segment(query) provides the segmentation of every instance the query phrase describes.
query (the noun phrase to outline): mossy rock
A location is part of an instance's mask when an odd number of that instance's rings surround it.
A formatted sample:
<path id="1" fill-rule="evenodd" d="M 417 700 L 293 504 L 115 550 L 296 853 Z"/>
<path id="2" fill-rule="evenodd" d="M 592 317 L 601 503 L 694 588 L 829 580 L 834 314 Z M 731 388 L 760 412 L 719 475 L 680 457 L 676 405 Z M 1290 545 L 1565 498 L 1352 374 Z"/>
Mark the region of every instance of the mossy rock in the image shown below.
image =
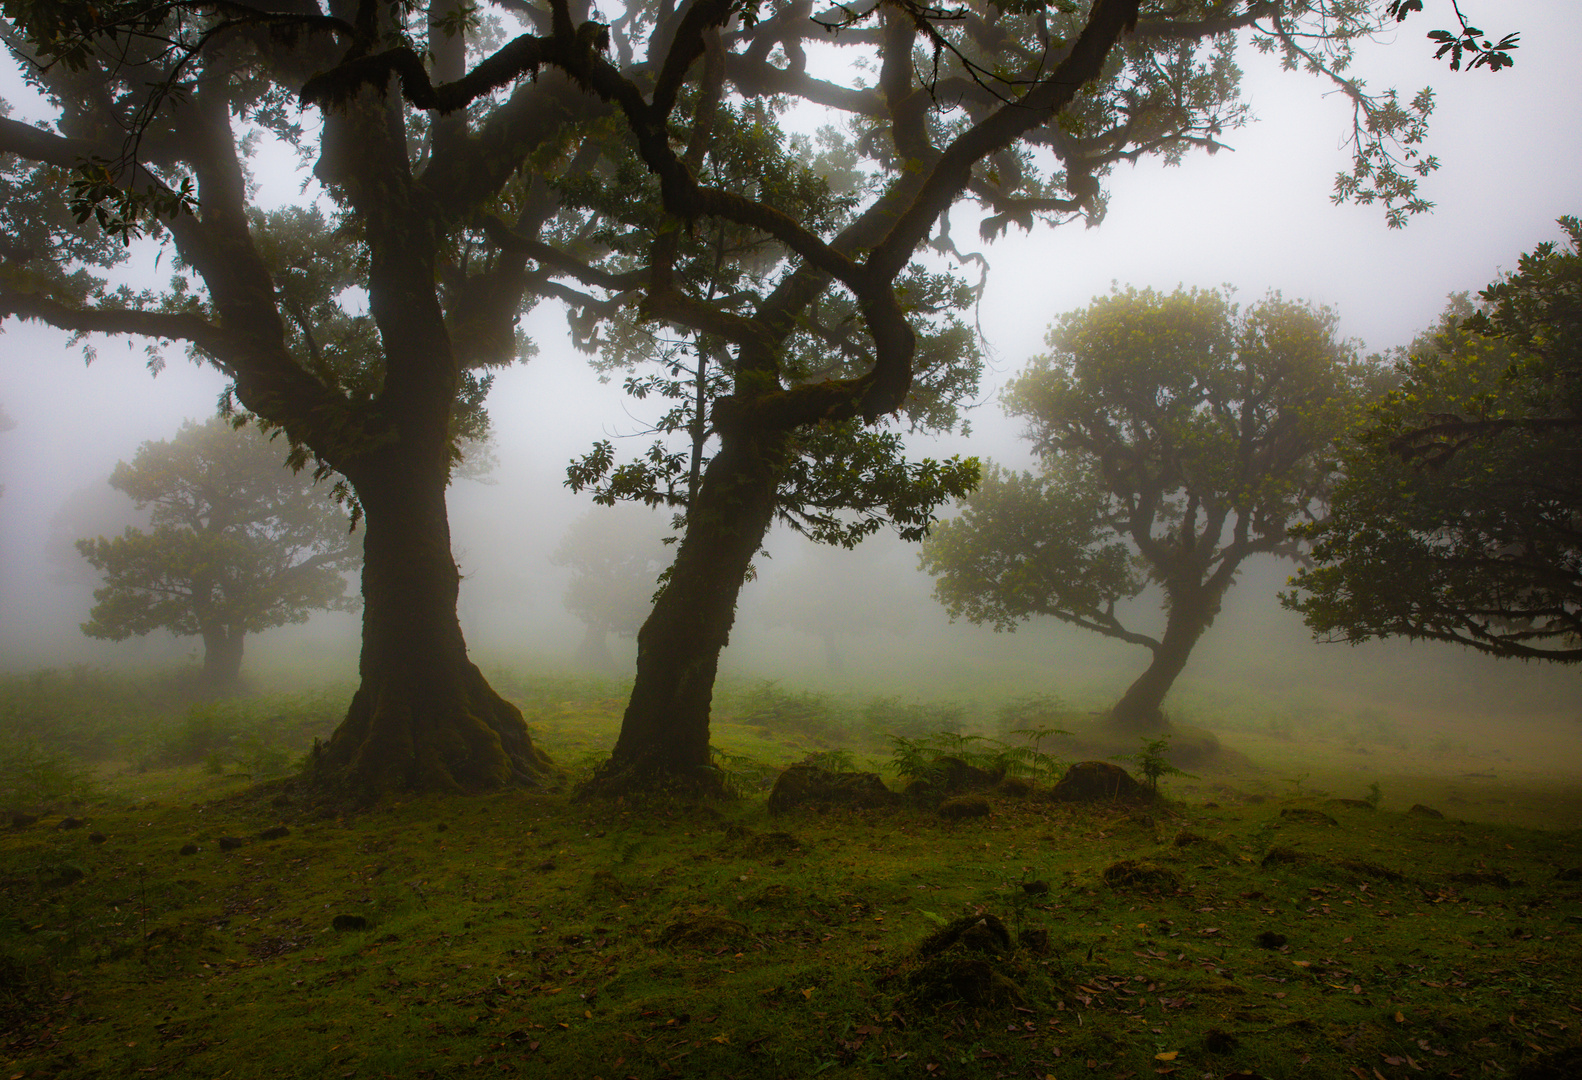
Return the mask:
<path id="1" fill-rule="evenodd" d="M 977 952 L 1004 952 L 1011 948 L 1011 936 L 1008 929 L 998 916 L 988 914 L 959 917 L 924 938 L 916 947 L 918 957 L 927 957 L 944 952 L 959 943 L 963 943 Z"/>
<path id="2" fill-rule="evenodd" d="M 1306 853 L 1290 847 L 1282 846 L 1276 846 L 1269 849 L 1263 857 L 1260 863 L 1260 867 L 1267 868 L 1276 867 L 1284 865 L 1302 865 L 1311 862 L 1313 857 Z"/>
<path id="3" fill-rule="evenodd" d="M 1375 805 L 1365 800 L 1348 798 L 1331 798 L 1326 800 L 1324 806 L 1340 809 L 1350 809 L 1368 811 L 1373 811 L 1377 809 Z"/>
<path id="4" fill-rule="evenodd" d="M 887 788 L 878 774 L 867 772 L 837 772 L 810 765 L 793 765 L 782 771 L 769 796 L 768 807 L 770 813 L 779 813 L 802 807 L 868 809 L 892 806 L 901 801 L 901 796 Z"/>
<path id="5" fill-rule="evenodd" d="M 1034 790 L 1034 785 L 1028 781 L 1019 777 L 1007 776 L 998 783 L 996 790 L 1000 795 L 1011 798 L 1024 799 L 1030 796 Z"/>
<path id="6" fill-rule="evenodd" d="M 938 808 L 939 815 L 948 820 L 959 820 L 969 818 L 985 817 L 990 814 L 991 808 L 987 800 L 982 795 L 962 795 L 944 800 Z"/>
<path id="7" fill-rule="evenodd" d="M 1443 820 L 1445 816 L 1441 811 L 1422 804 L 1414 804 L 1407 812 L 1407 816 L 1412 816 L 1425 817 L 1433 819 Z"/>
<path id="8" fill-rule="evenodd" d="M 1332 826 L 1338 825 L 1338 821 L 1330 815 L 1318 810 L 1303 808 L 1285 808 L 1280 811 L 1280 817 L 1286 821 L 1325 824 Z"/>
<path id="9" fill-rule="evenodd" d="M 1112 763 L 1099 761 L 1074 763 L 1050 792 L 1048 798 L 1055 802 L 1090 803 L 1109 801 L 1135 803 L 1146 803 L 1154 801 L 1154 794 L 1134 778 L 1124 769 Z"/>
<path id="10" fill-rule="evenodd" d="M 700 914 L 687 916 L 670 923 L 659 935 L 659 943 L 665 945 L 684 945 L 706 947 L 715 947 L 743 943 L 748 937 L 747 927 L 738 921 L 717 915 Z"/>
<path id="11" fill-rule="evenodd" d="M 1178 874 L 1167 868 L 1139 860 L 1121 860 L 1106 868 L 1101 875 L 1103 882 L 1112 888 L 1143 888 L 1157 890 L 1179 891 L 1184 888 L 1184 883 Z"/>

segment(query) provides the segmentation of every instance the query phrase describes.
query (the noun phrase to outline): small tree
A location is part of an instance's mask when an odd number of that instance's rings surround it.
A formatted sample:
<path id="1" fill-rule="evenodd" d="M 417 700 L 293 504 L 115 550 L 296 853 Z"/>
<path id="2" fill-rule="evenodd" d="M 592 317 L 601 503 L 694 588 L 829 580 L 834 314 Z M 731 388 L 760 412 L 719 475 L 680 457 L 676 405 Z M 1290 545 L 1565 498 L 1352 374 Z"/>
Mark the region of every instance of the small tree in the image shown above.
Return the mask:
<path id="1" fill-rule="evenodd" d="M 553 564 L 570 568 L 574 574 L 562 599 L 565 609 L 585 625 L 586 633 L 576 655 L 579 666 L 606 670 L 615 666 L 607 641 L 608 634 L 634 638 L 651 608 L 660 576 L 671 557 L 663 544 L 663 522 L 659 514 L 625 505 L 611 508 L 601 506 L 586 512 L 572 524 L 550 558 Z"/>
<path id="2" fill-rule="evenodd" d="M 308 478 L 282 466 L 280 449 L 254 427 L 236 429 L 217 417 L 203 424 L 187 423 L 173 440 L 143 443 L 131 463 L 119 462 L 108 483 L 151 511 L 149 531 L 128 527 L 119 537 L 78 540 L 77 550 L 106 577 L 83 633 L 116 641 L 162 629 L 180 636 L 200 636 L 204 643 L 203 684 L 212 691 L 234 689 L 239 683 L 245 635 L 289 623 L 302 623 L 316 610 L 354 610 L 358 601 L 345 593 L 345 574 L 358 566 L 361 549 L 332 503 Z"/>
<path id="3" fill-rule="evenodd" d="M 1044 461 L 1039 473 L 1012 473 L 991 466 L 957 519 L 936 527 L 921 562 L 936 578 L 935 596 L 956 616 L 1007 631 L 1040 614 L 1149 649 L 1153 660 L 1111 711 L 1115 725 L 1140 732 L 1166 728 L 1160 706 L 1246 558 L 1255 554 L 1295 555 L 1288 525 L 1314 505 L 1330 473 L 1325 453 L 1361 392 L 1365 373 L 1349 343 L 1335 340 L 1333 313 L 1270 297 L 1241 312 L 1225 292 L 1178 291 L 1171 295 L 1130 289 L 1099 298 L 1055 324 L 1047 338 L 1052 353 L 1036 358 L 1006 393 L 1007 410 L 1030 421 L 1027 433 Z M 1116 608 L 1152 583 L 1163 589 L 1166 627 L 1157 638 L 1125 626 Z"/>
<path id="4" fill-rule="evenodd" d="M 1496 655 L 1582 663 L 1582 220 L 1564 217 L 1565 244 L 1543 244 L 1521 259 L 1518 271 L 1490 285 L 1476 309 L 1463 296 L 1454 299 L 1437 327 L 1419 339 L 1399 368 L 1402 384 L 1374 407 L 1345 460 L 1328 520 L 1302 530 L 1314 543 L 1313 564 L 1291 580 L 1296 590 L 1282 597 L 1322 639 L 1354 642 L 1393 635 L 1456 642 Z"/>

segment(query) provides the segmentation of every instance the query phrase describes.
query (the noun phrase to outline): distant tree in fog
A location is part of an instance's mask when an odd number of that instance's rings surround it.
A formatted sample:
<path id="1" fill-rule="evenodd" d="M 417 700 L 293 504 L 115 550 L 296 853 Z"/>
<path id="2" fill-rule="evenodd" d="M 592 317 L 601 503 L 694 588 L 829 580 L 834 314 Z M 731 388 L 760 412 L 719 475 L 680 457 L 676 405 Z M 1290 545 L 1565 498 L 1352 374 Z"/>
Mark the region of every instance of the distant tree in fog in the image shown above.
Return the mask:
<path id="1" fill-rule="evenodd" d="M 954 616 L 1006 631 L 1040 614 L 1149 649 L 1153 660 L 1110 711 L 1113 724 L 1147 732 L 1167 726 L 1160 706 L 1246 559 L 1254 554 L 1296 555 L 1288 529 L 1316 504 L 1331 474 L 1326 455 L 1364 392 L 1369 370 L 1334 333 L 1334 314 L 1271 296 L 1241 311 L 1225 292 L 1126 290 L 1102 297 L 1057 322 L 1046 337 L 1052 352 L 1035 359 L 1004 395 L 1008 412 L 1028 420 L 1027 434 L 1042 460 L 1038 472 L 1015 473 L 991 466 L 958 518 L 938 525 L 923 549 L 922 564 L 936 579 L 935 595 Z M 1152 584 L 1163 589 L 1166 620 L 1157 638 L 1124 624 L 1116 608 Z"/>
<path id="2" fill-rule="evenodd" d="M 1301 530 L 1313 544 L 1313 567 L 1298 572 L 1282 601 L 1300 612 L 1317 637 L 1350 642 L 1393 636 L 1456 642 L 1499 656 L 1582 662 L 1582 220 L 1561 218 L 1566 241 L 1541 245 L 1521 258 L 1517 272 L 1502 277 L 1481 293 L 1479 305 L 1456 297 L 1436 327 L 1421 337 L 1398 367 L 1402 384 L 1372 408 L 1346 454 L 1327 520 Z"/>
<path id="3" fill-rule="evenodd" d="M 615 667 L 607 639 L 609 634 L 634 638 L 651 609 L 660 576 L 672 557 L 663 542 L 666 531 L 664 515 L 642 508 L 622 505 L 590 509 L 573 523 L 550 558 L 554 565 L 570 568 L 574 572 L 563 598 L 565 609 L 584 624 L 586 631 L 575 658 L 580 667 L 599 669 Z"/>
<path id="4" fill-rule="evenodd" d="M 16 422 L 5 410 L 3 404 L 0 404 L 0 434 L 12 430 L 16 427 Z M 4 486 L 0 484 L 0 495 L 4 494 Z"/>
<path id="5" fill-rule="evenodd" d="M 346 573 L 359 565 L 362 547 L 324 489 L 282 463 L 284 448 L 251 426 L 238 429 L 217 417 L 203 424 L 186 424 L 173 440 L 144 442 L 131 463 L 119 462 L 108 483 L 151 511 L 148 531 L 128 526 L 120 536 L 78 540 L 77 549 L 105 578 L 83 633 L 114 641 L 163 629 L 179 636 L 199 636 L 204 643 L 203 682 L 212 691 L 238 687 L 245 637 L 283 624 L 304 622 L 314 610 L 354 610 L 358 601 L 346 593 Z"/>

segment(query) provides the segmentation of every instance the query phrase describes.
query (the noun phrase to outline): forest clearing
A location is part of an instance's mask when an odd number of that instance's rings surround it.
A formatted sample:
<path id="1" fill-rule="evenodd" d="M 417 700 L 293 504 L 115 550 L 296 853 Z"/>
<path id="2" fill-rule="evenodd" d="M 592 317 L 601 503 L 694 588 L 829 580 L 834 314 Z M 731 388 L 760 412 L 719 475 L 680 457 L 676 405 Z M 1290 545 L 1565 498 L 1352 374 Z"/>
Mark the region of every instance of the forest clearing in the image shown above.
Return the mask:
<path id="1" fill-rule="evenodd" d="M 1397 729 L 1398 748 L 1300 733 L 1300 742 L 1239 731 L 1186 777 L 1163 777 L 1158 802 L 1055 803 L 1048 789 L 1062 747 L 1045 742 L 1031 769 L 956 801 L 982 800 L 981 815 L 949 819 L 925 799 L 881 809 L 768 810 L 764 791 L 784 765 L 808 757 L 843 768 L 891 768 L 893 742 L 815 721 L 821 697 L 762 684 L 729 686 L 714 734 L 739 799 L 574 802 L 565 791 L 400 799 L 361 809 L 324 803 L 289 777 L 255 782 L 240 769 L 285 770 L 284 751 L 337 721 L 334 694 L 261 697 L 166 716 L 107 677 L 73 694 L 68 675 L 8 678 L 8 720 L 48 702 L 57 728 L 89 743 L 94 717 L 142 715 L 143 768 L 108 759 L 89 774 L 54 756 L 57 800 L 38 820 L 3 832 L 5 1076 L 672 1077 L 1574 1076 L 1582 1050 L 1582 977 L 1571 963 L 1582 931 L 1582 794 L 1563 775 L 1543 775 L 1547 743 L 1511 741 L 1505 762 L 1474 743 L 1430 749 L 1444 728 Z M 495 672 L 490 677 L 519 705 L 550 755 L 587 773 L 618 723 L 622 686 L 607 680 Z M 958 733 L 954 745 L 986 763 L 996 743 Z M 915 723 L 939 705 L 904 705 Z"/>

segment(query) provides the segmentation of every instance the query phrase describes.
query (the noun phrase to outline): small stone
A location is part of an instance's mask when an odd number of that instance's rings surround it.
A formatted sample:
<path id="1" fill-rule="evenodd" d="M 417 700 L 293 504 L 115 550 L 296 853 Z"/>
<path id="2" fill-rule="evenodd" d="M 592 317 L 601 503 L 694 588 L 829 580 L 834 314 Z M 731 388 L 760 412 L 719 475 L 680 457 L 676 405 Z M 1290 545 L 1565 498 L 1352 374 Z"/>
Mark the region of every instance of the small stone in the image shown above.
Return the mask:
<path id="1" fill-rule="evenodd" d="M 1289 942 L 1285 935 L 1272 931 L 1264 931 L 1257 936 L 1255 940 L 1258 947 L 1272 950 L 1284 947 Z"/>
<path id="2" fill-rule="evenodd" d="M 265 830 L 259 834 L 259 839 L 265 841 L 271 841 L 281 839 L 289 835 L 290 831 L 288 827 L 282 825 L 278 825 Z"/>
<path id="3" fill-rule="evenodd" d="M 179 854 L 183 856 L 189 856 L 197 854 L 200 849 L 195 843 L 188 843 L 179 848 Z"/>
<path id="4" fill-rule="evenodd" d="M 368 929 L 368 921 L 365 916 L 353 914 L 337 914 L 332 921 L 332 928 L 337 931 L 355 931 Z"/>
<path id="5" fill-rule="evenodd" d="M 243 847 L 247 841 L 240 838 L 234 837 L 221 837 L 218 841 L 219 846 L 222 851 L 228 851 L 237 849 Z"/>
<path id="6" fill-rule="evenodd" d="M 1044 880 L 1034 880 L 1021 883 L 1021 886 L 1024 892 L 1030 895 L 1047 895 L 1050 891 L 1050 883 Z"/>
<path id="7" fill-rule="evenodd" d="M 1440 811 L 1422 804 L 1414 804 L 1407 812 L 1408 816 L 1417 816 L 1426 817 L 1434 819 L 1444 819 L 1444 814 Z"/>
<path id="8" fill-rule="evenodd" d="M 62 819 L 55 827 L 59 830 L 74 830 L 82 827 L 86 824 L 82 819 L 70 816 Z"/>
<path id="9" fill-rule="evenodd" d="M 88 834 L 88 840 L 94 844 L 102 844 L 106 842 L 107 838 L 104 833 L 96 832 Z"/>

